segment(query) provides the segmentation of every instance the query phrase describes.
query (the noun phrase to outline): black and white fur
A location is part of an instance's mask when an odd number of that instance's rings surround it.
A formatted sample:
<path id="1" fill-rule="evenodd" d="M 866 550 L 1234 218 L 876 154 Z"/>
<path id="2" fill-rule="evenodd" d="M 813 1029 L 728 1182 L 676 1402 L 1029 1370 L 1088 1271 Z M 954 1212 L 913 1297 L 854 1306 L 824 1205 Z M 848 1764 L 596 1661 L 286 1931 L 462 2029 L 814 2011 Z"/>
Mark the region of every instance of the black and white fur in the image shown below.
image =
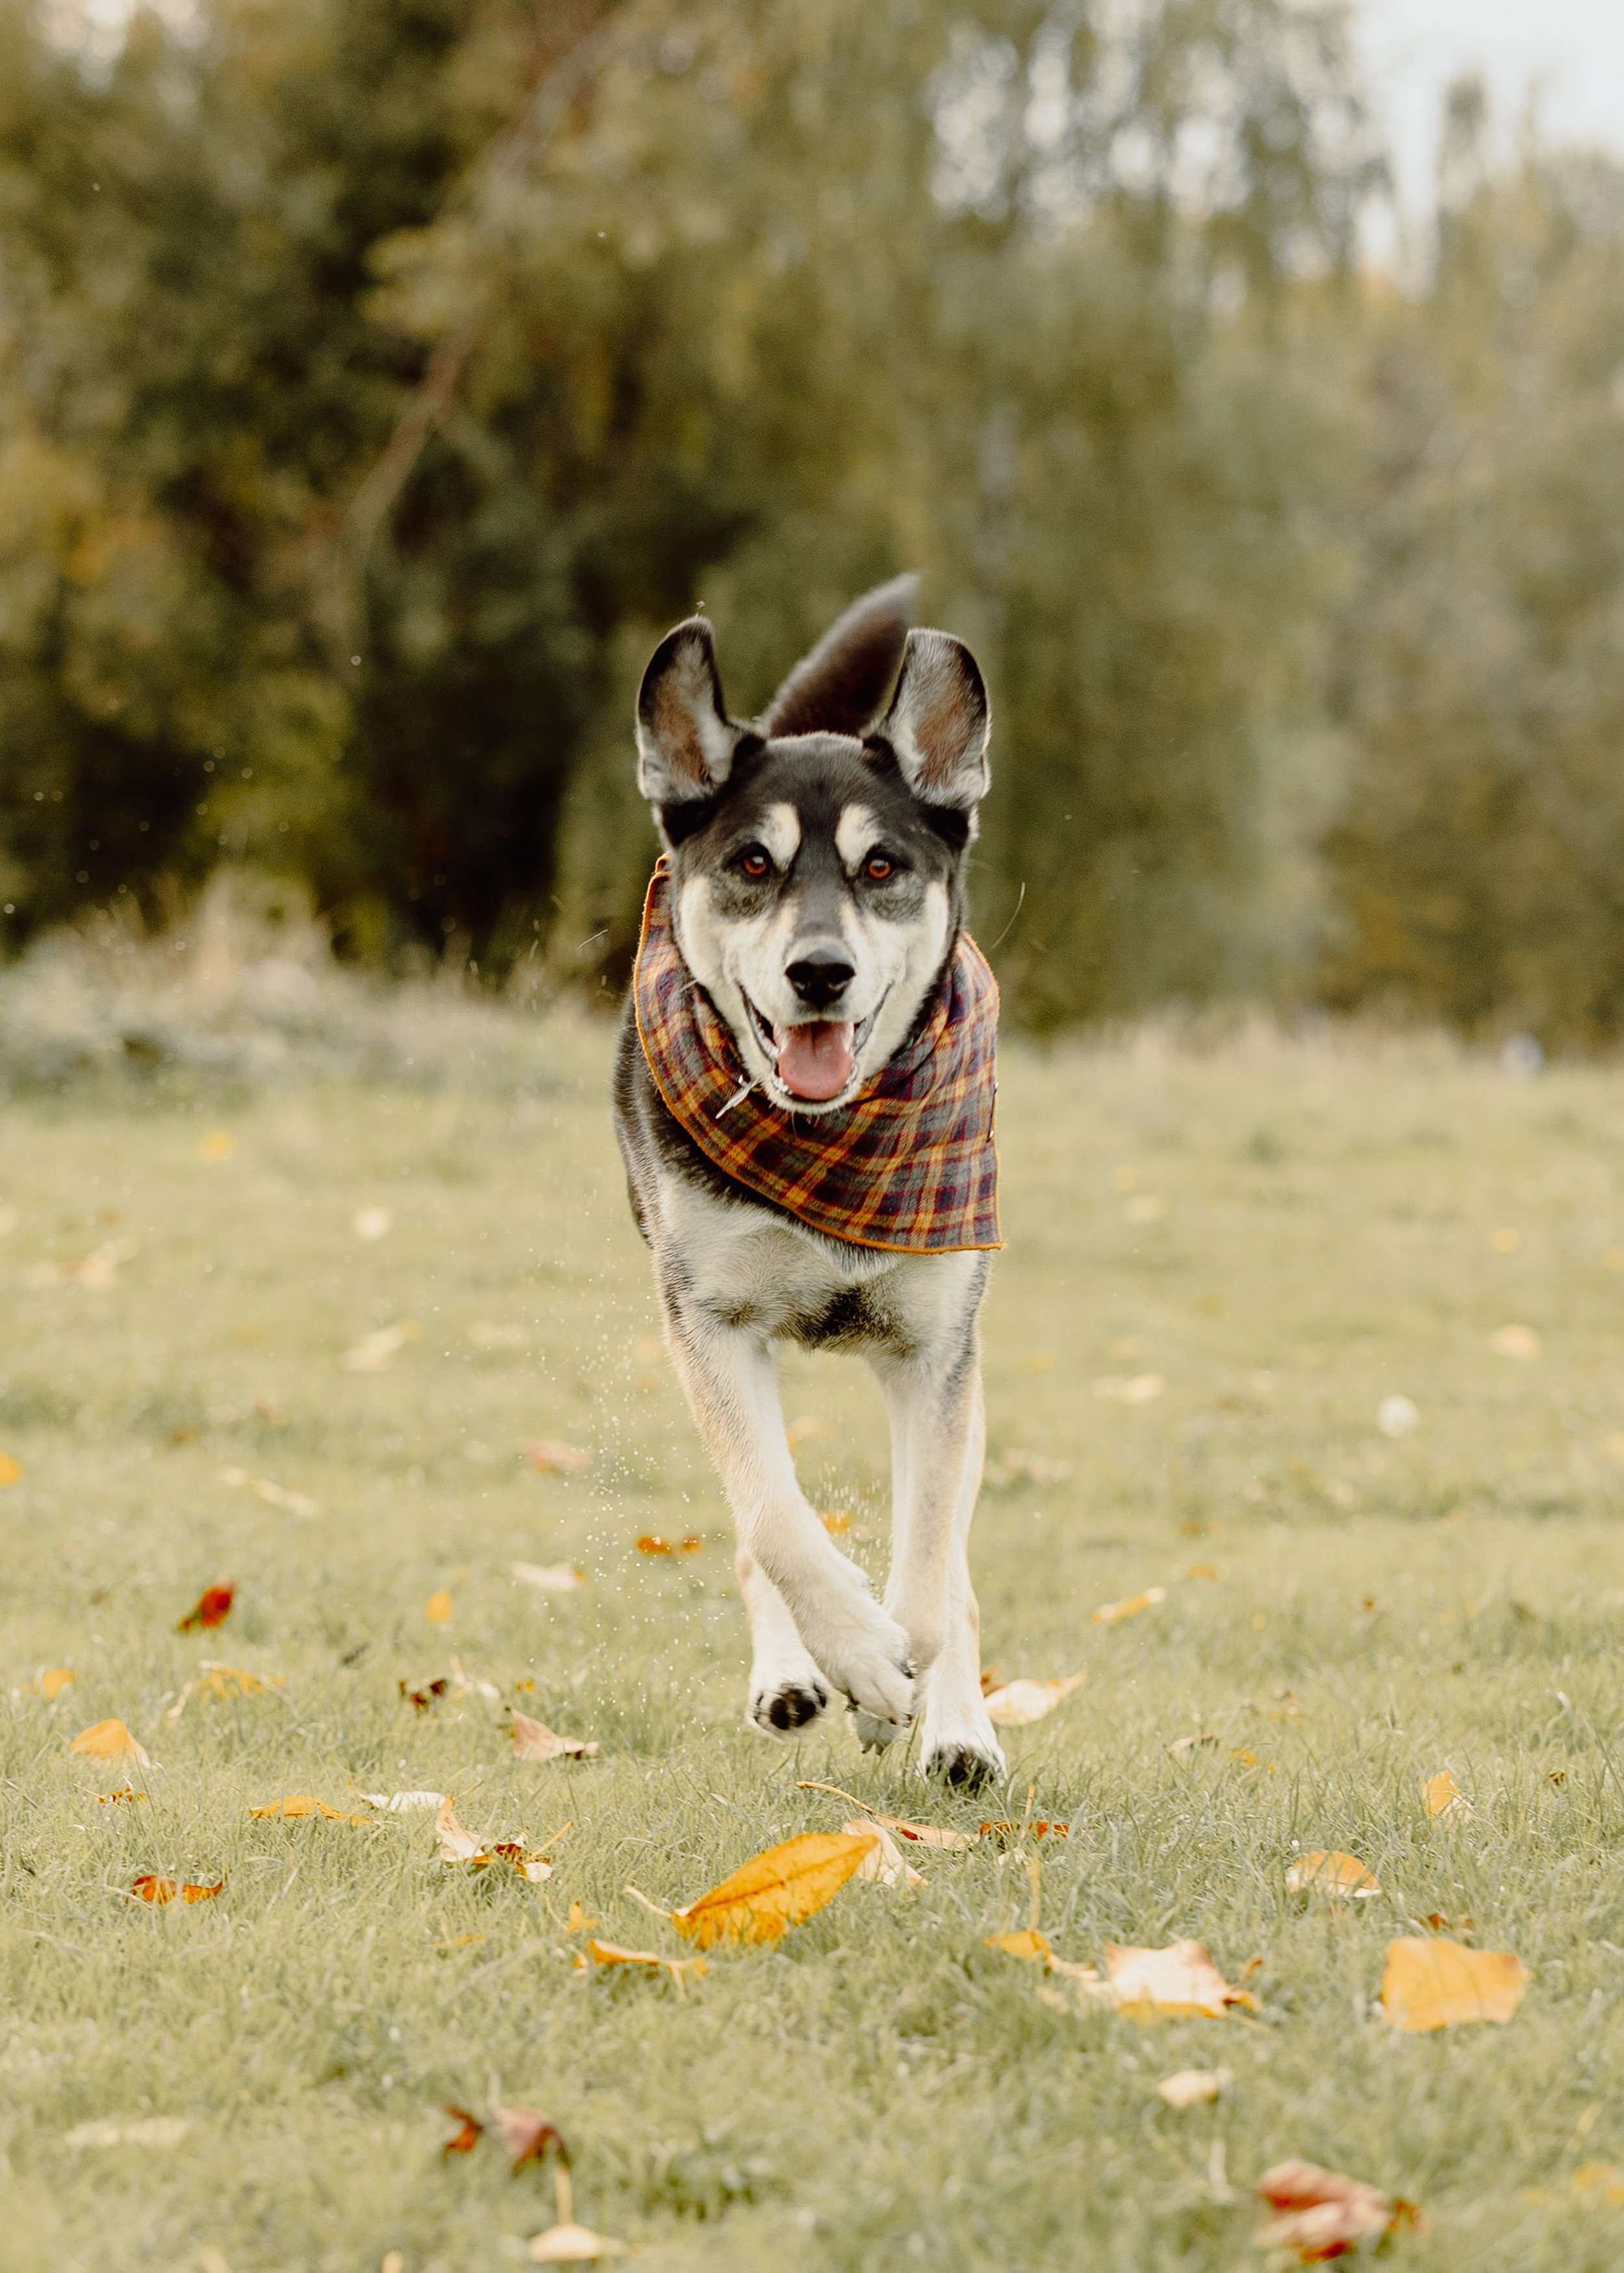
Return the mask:
<path id="1" fill-rule="evenodd" d="M 654 1087 L 628 1003 L 614 1082 L 616 1124 L 636 1219 L 650 1245 L 672 1358 L 730 1498 L 752 1646 L 749 1719 L 767 1733 L 784 1736 L 816 1720 L 838 1690 L 850 1700 L 865 1744 L 893 1744 L 921 1713 L 924 1771 L 971 1787 L 1005 1770 L 980 1688 L 978 1619 L 966 1554 L 985 1444 L 977 1319 L 989 1271 L 986 1254 L 893 1255 L 824 1236 L 722 1174 L 686 1136 Z M 858 601 L 791 675 L 759 722 L 737 723 L 725 712 L 709 623 L 692 618 L 666 636 L 649 663 L 638 702 L 639 774 L 670 859 L 675 935 L 683 959 L 729 1026 L 745 1071 L 772 1100 L 806 1115 L 837 1111 L 917 1031 L 963 921 L 965 859 L 987 782 L 988 701 L 974 658 L 947 634 L 908 629 L 915 581 L 903 577 Z M 887 1403 L 893 1445 L 893 1557 L 882 1608 L 857 1565 L 839 1550 L 799 1489 L 780 1407 L 775 1343 L 859 1352 L 876 1372 Z M 814 1026 L 851 1054 L 849 1072 L 834 1094 L 813 1099 L 786 1087 L 778 1065 L 817 1040 L 793 1029 Z"/>

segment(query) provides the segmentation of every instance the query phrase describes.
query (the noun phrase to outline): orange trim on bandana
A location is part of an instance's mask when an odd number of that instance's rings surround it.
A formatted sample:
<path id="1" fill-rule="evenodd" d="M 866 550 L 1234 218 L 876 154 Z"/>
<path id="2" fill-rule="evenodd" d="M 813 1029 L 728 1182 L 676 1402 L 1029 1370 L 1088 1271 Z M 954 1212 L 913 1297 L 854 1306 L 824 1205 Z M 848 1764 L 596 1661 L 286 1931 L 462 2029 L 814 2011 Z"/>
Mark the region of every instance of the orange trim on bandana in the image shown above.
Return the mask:
<path id="1" fill-rule="evenodd" d="M 669 865 L 662 857 L 648 885 L 632 987 L 638 1030 L 650 1073 L 664 1103 L 700 1150 L 724 1174 L 819 1232 L 853 1244 L 909 1255 L 999 1248 L 994 1123 L 998 988 L 986 959 L 968 935 L 961 934 L 918 1034 L 880 1069 L 850 1105 L 834 1114 L 797 1114 L 752 1087 L 729 1029 L 680 956 L 668 902 Z"/>

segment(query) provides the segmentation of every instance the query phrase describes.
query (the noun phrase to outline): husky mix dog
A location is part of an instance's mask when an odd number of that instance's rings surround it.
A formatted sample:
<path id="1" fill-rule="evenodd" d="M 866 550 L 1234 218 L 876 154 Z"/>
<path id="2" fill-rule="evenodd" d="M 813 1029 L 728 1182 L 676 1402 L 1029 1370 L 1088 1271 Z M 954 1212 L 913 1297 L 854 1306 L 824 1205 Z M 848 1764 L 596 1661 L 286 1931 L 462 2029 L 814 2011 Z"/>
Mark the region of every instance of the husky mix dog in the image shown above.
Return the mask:
<path id="1" fill-rule="evenodd" d="M 979 1682 L 978 1617 L 966 1554 L 985 1445 L 977 1320 L 990 1268 L 986 1252 L 894 1253 L 825 1234 L 722 1172 L 689 1136 L 656 1087 L 628 1001 L 615 1077 L 615 1117 L 634 1215 L 650 1247 L 673 1362 L 730 1498 L 752 1646 L 749 1720 L 780 1737 L 813 1723 L 842 1692 L 868 1747 L 897 1743 L 920 1714 L 923 1772 L 971 1789 L 1005 1771 Z M 638 776 L 664 846 L 672 931 L 686 978 L 709 997 L 752 1087 L 797 1120 L 841 1114 L 919 1031 L 962 933 L 966 859 L 988 781 L 989 706 L 979 670 L 964 645 L 939 631 L 909 630 L 915 580 L 903 577 L 858 601 L 792 672 L 759 721 L 737 721 L 725 711 L 709 623 L 696 616 L 670 633 L 649 662 L 637 706 Z M 882 1605 L 855 1563 L 840 1551 L 799 1488 L 781 1412 L 775 1343 L 861 1353 L 877 1375 L 887 1405 L 893 1450 L 893 1557 Z"/>

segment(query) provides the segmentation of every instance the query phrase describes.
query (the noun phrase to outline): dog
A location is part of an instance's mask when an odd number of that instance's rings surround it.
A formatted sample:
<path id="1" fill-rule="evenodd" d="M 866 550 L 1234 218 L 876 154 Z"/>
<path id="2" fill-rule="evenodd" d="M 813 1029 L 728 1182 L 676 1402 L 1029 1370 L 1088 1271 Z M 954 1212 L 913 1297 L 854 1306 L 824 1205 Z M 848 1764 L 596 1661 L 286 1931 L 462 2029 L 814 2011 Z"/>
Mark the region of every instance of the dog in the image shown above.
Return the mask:
<path id="1" fill-rule="evenodd" d="M 752 1648 L 748 1722 L 780 1738 L 812 1725 L 842 1692 L 867 1748 L 895 1744 L 920 1717 L 924 1774 L 973 1790 L 1006 1772 L 980 1684 L 978 1614 L 966 1552 L 985 1452 L 977 1321 L 997 1235 L 992 1103 L 997 986 L 964 929 L 965 870 L 988 780 L 989 702 L 969 649 L 942 631 L 910 629 L 917 580 L 903 576 L 857 600 L 792 672 L 758 721 L 735 721 L 725 709 L 710 623 L 693 616 L 667 634 L 648 663 L 637 702 L 638 772 L 662 844 L 617 1047 L 613 1108 L 633 1215 L 650 1249 L 671 1358 L 730 1499 Z M 889 1412 L 893 1473 L 892 1556 L 882 1603 L 800 1491 L 780 1408 L 776 1343 L 860 1353 L 877 1374 Z"/>

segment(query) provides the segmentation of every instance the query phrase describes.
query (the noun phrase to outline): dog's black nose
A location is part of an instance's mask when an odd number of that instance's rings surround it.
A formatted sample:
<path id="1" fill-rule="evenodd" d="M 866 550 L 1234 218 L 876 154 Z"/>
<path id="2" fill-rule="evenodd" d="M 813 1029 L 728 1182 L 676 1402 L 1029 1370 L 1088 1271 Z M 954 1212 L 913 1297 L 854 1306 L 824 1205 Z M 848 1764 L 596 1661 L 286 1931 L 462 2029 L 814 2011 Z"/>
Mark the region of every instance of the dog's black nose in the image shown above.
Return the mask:
<path id="1" fill-rule="evenodd" d="M 786 976 L 799 1000 L 814 1009 L 827 1009 L 843 991 L 854 976 L 854 968 L 838 949 L 811 949 L 800 958 L 787 966 Z"/>

